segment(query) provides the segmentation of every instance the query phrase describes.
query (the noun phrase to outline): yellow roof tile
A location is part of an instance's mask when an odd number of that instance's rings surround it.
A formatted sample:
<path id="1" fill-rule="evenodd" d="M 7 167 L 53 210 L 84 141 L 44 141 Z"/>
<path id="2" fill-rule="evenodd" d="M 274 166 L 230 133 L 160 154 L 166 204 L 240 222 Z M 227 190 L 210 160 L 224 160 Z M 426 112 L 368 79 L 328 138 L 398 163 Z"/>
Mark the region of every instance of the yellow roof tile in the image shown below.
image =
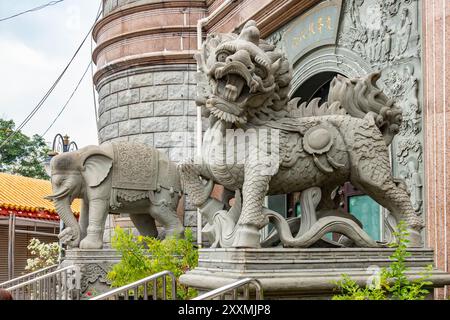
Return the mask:
<path id="1" fill-rule="evenodd" d="M 55 208 L 52 202 L 43 198 L 53 193 L 50 181 L 2 173 L 0 173 L 0 207 L 19 210 L 32 211 L 46 210 L 52 213 L 56 213 Z M 72 209 L 75 213 L 79 213 L 81 204 L 79 199 L 76 199 L 72 205 Z"/>

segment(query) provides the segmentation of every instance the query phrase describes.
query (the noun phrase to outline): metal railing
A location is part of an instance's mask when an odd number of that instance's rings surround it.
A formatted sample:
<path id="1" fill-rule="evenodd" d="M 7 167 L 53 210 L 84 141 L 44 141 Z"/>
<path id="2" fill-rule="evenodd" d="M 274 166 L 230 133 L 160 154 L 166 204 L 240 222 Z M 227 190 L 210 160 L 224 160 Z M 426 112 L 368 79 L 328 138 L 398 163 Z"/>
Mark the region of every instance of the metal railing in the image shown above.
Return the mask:
<path id="1" fill-rule="evenodd" d="M 78 266 L 68 266 L 29 280 L 4 289 L 9 290 L 14 300 L 78 300 L 80 295 L 80 270 Z"/>
<path id="2" fill-rule="evenodd" d="M 54 264 L 54 265 L 44 268 L 38 270 L 12 279 L 4 282 L 0 283 L 0 288 L 4 288 L 11 287 L 16 285 L 30 280 L 35 278 L 49 273 L 56 270 L 58 266 L 58 264 Z"/>
<path id="3" fill-rule="evenodd" d="M 176 278 L 172 272 L 168 271 L 163 271 L 155 274 L 132 283 L 113 290 L 90 299 L 91 300 L 149 300 L 149 297 L 154 300 L 158 300 L 158 280 L 161 280 L 161 300 L 168 300 L 167 282 L 166 277 L 170 277 L 171 292 L 170 292 L 172 300 L 176 300 Z M 151 291 L 151 295 L 149 295 L 149 291 Z"/>
<path id="4" fill-rule="evenodd" d="M 251 278 L 246 278 L 216 289 L 201 295 L 191 300 L 215 300 L 213 299 L 222 300 L 228 300 L 226 299 L 236 300 L 241 299 L 246 300 L 250 300 L 250 287 L 252 284 L 255 288 L 255 300 L 264 300 L 263 290 L 262 286 L 259 280 Z M 239 293 L 243 293 L 241 297 L 239 297 Z"/>

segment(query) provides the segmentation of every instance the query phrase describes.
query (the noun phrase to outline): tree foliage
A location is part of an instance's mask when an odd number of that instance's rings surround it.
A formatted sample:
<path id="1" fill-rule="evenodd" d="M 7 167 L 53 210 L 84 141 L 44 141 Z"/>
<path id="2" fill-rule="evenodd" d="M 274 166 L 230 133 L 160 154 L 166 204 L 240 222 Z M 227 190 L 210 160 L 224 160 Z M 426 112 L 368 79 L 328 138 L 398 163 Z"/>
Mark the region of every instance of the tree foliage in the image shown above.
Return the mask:
<path id="1" fill-rule="evenodd" d="M 48 151 L 50 151 L 43 138 L 37 134 L 30 137 L 19 131 L 5 145 L 0 148 L 0 172 L 42 179 L 49 179 L 44 168 L 43 162 L 45 161 Z M 5 120 L 0 118 L 0 144 L 2 144 L 15 129 L 15 124 L 13 120 Z"/>
<path id="2" fill-rule="evenodd" d="M 347 275 L 343 275 L 341 280 L 336 283 L 338 290 L 342 293 L 333 296 L 333 300 L 424 300 L 430 292 L 427 288 L 433 284 L 428 280 L 432 270 L 432 265 L 428 266 L 419 278 L 411 280 L 405 275 L 408 270 L 405 262 L 407 257 L 411 256 L 411 253 L 407 251 L 408 239 L 408 233 L 405 222 L 401 221 L 397 226 L 397 230 L 394 234 L 399 241 L 390 245 L 396 249 L 390 258 L 391 262 L 388 268 L 382 268 L 378 276 L 373 278 L 374 282 L 368 284 L 364 287 L 359 286 L 356 282 Z"/>

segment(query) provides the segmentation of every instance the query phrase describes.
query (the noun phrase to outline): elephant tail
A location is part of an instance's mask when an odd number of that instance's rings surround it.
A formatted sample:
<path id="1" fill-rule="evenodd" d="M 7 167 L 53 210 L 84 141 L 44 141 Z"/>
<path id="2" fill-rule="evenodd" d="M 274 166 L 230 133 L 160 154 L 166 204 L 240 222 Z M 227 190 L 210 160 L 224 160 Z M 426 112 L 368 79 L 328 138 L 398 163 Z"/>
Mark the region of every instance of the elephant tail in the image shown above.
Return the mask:
<path id="1" fill-rule="evenodd" d="M 197 207 L 201 207 L 208 199 L 211 193 L 214 186 L 213 180 L 208 180 L 206 184 L 200 179 L 200 174 L 196 167 L 194 163 L 183 163 L 178 166 L 178 170 L 180 174 L 182 188 L 187 195 L 191 203 Z"/>

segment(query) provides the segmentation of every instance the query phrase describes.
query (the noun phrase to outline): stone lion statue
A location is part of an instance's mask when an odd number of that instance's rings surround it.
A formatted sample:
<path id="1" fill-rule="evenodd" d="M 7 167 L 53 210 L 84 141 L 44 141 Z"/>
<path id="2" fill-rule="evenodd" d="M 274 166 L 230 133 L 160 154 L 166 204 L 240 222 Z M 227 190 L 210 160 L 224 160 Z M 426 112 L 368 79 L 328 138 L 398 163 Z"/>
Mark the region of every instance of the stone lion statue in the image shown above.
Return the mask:
<path id="1" fill-rule="evenodd" d="M 397 221 L 404 220 L 409 228 L 411 246 L 421 246 L 420 231 L 424 224 L 414 212 L 408 194 L 403 185 L 392 177 L 388 147 L 399 130 L 402 119 L 401 110 L 376 85 L 380 73 L 371 74 L 366 77 L 352 80 L 339 76 L 332 81 L 328 101 L 320 105 L 318 99 L 300 104 L 298 98 L 289 100 L 291 73 L 289 62 L 281 51 L 260 38 L 260 33 L 254 21 L 248 21 L 239 34 L 210 34 L 196 58 L 199 65 L 197 104 L 202 106 L 203 116 L 209 117 L 210 124 L 203 138 L 202 157 L 179 165 L 183 187 L 190 199 L 206 215 L 208 231 L 215 246 L 250 248 L 260 248 L 260 229 L 267 225 L 270 218 L 277 226 L 286 246 L 309 246 L 329 231 L 340 232 L 362 246 L 378 246 L 361 229 L 358 221 L 340 210 L 334 198 L 336 189 L 348 180 L 391 212 Z M 264 206 L 264 196 L 302 191 L 306 194 L 313 189 L 309 202 L 314 215 L 312 223 L 302 218 L 301 224 L 312 227 L 294 237 L 286 234 L 286 222 Z M 209 196 L 214 183 L 222 185 L 237 199 L 230 209 L 226 198 L 221 204 Z M 237 132 L 244 133 L 241 141 Z M 245 155 L 239 162 L 240 152 Z M 228 139 L 233 134 L 235 139 Z"/>

